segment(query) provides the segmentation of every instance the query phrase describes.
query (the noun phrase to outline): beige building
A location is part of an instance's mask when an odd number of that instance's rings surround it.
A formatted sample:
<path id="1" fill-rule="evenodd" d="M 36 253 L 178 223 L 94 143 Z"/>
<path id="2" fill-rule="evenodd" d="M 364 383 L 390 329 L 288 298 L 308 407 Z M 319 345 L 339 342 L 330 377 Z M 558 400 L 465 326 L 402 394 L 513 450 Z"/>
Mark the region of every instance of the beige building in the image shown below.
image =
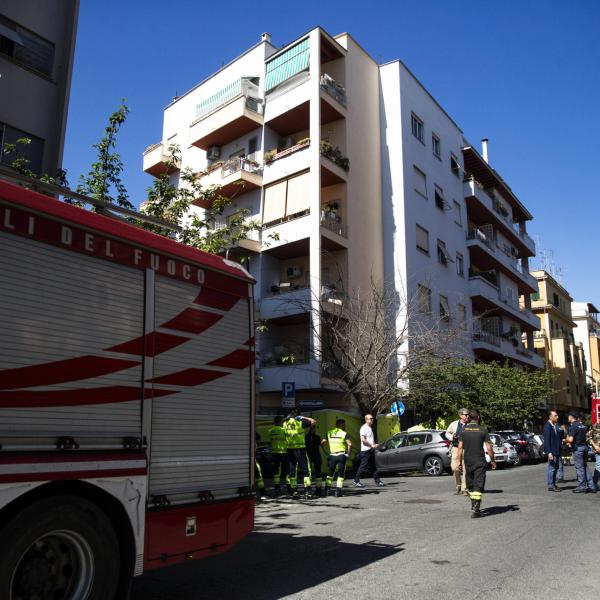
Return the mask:
<path id="1" fill-rule="evenodd" d="M 587 384 L 591 386 L 598 398 L 600 389 L 600 327 L 599 310 L 595 305 L 590 302 L 573 302 L 572 307 L 572 314 L 576 327 L 574 332 L 576 342 L 581 344 L 583 348 L 586 362 L 585 365 Z"/>
<path id="2" fill-rule="evenodd" d="M 0 7 L 0 161 L 8 165 L 13 159 L 2 152 L 4 145 L 25 137 L 31 140 L 31 144 L 22 147 L 22 152 L 30 161 L 30 168 L 39 174 L 46 173 L 53 174 L 61 167 L 76 34 L 79 0 L 2 0 Z"/>
<path id="3" fill-rule="evenodd" d="M 555 280 L 546 270 L 531 271 L 538 283 L 539 292 L 531 294 L 532 311 L 540 318 L 541 324 L 540 330 L 534 334 L 533 344 L 535 351 L 545 358 L 546 363 L 555 375 L 554 393 L 549 405 L 564 413 L 573 410 L 589 410 L 589 403 L 586 386 L 586 362 L 583 345 L 575 340 L 574 331 L 576 327 L 572 314 L 572 298 L 566 289 Z"/>

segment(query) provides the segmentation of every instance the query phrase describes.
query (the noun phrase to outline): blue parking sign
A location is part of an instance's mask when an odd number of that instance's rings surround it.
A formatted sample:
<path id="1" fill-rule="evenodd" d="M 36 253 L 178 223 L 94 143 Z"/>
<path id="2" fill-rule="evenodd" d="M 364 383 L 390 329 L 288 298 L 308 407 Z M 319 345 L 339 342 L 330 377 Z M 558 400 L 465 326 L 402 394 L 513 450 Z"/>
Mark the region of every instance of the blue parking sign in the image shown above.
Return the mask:
<path id="1" fill-rule="evenodd" d="M 285 399 L 294 399 L 295 397 L 295 382 L 282 382 L 282 397 Z"/>

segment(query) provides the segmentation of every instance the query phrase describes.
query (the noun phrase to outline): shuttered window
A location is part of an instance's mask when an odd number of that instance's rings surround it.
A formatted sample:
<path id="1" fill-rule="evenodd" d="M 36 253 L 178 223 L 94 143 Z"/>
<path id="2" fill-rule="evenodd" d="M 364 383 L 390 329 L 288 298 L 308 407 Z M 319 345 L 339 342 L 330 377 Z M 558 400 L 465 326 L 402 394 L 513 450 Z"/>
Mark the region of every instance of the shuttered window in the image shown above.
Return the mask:
<path id="1" fill-rule="evenodd" d="M 266 93 L 295 75 L 309 68 L 309 39 L 307 38 L 270 61 L 266 65 L 265 88 Z"/>
<path id="2" fill-rule="evenodd" d="M 413 168 L 413 181 L 414 189 L 420 194 L 427 198 L 427 194 L 426 177 L 425 173 L 415 166 Z"/>
<path id="3" fill-rule="evenodd" d="M 309 172 L 302 174 L 302 175 L 288 179 L 286 216 L 297 214 L 309 209 Z"/>
<path id="4" fill-rule="evenodd" d="M 263 223 L 267 223 L 281 219 L 285 216 L 286 200 L 287 180 L 270 186 L 265 189 L 263 216 Z"/>
<path id="5" fill-rule="evenodd" d="M 428 254 L 429 252 L 429 244 L 428 231 L 420 226 L 416 224 L 416 247 L 420 250 Z"/>

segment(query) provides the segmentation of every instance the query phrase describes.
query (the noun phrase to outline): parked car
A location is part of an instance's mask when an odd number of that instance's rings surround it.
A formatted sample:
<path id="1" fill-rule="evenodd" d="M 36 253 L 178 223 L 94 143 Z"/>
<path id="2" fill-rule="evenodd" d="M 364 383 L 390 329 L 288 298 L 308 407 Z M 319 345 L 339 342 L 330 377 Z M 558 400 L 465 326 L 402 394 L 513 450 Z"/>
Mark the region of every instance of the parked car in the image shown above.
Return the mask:
<path id="1" fill-rule="evenodd" d="M 536 447 L 535 443 L 529 438 L 530 434 L 523 432 L 519 432 L 513 430 L 494 432 L 499 434 L 517 450 L 521 463 L 533 463 L 540 459 L 540 454 Z"/>
<path id="2" fill-rule="evenodd" d="M 543 440 L 543 435 L 537 434 L 529 434 L 529 438 L 534 444 L 540 461 L 545 459 L 544 445 Z"/>
<path id="3" fill-rule="evenodd" d="M 400 433 L 387 440 L 376 450 L 375 459 L 378 472 L 389 472 L 419 470 L 430 476 L 438 476 L 450 469 L 450 458 L 449 453 L 450 443 L 445 437 L 445 431 L 431 430 L 423 430 L 418 432 Z"/>
<path id="4" fill-rule="evenodd" d="M 494 456 L 498 467 L 509 466 L 513 466 L 519 462 L 519 457 L 518 453 L 512 445 L 507 442 L 500 434 L 492 433 L 490 436 L 494 451 Z"/>

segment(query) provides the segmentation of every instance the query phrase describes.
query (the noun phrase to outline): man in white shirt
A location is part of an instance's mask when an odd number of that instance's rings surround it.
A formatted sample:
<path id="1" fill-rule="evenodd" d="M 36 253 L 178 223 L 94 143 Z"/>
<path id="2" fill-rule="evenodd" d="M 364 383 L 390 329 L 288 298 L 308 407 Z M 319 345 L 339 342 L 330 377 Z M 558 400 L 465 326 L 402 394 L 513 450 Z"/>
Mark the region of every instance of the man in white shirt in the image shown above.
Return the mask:
<path id="1" fill-rule="evenodd" d="M 466 471 L 464 467 L 464 461 L 460 461 L 458 455 L 458 447 L 459 437 L 469 420 L 469 409 L 465 408 L 461 408 L 458 412 L 459 419 L 452 422 L 446 431 L 445 436 L 451 443 L 451 469 L 455 478 L 455 495 L 459 495 L 462 487 L 463 496 L 468 494 L 465 476 Z"/>
<path id="2" fill-rule="evenodd" d="M 375 484 L 380 487 L 384 486 L 376 469 L 375 458 L 374 451 L 380 445 L 375 442 L 372 427 L 374 420 L 373 416 L 369 414 L 365 416 L 365 422 L 361 427 L 360 432 L 361 450 L 357 457 L 357 461 L 358 467 L 356 471 L 353 486 L 361 488 L 365 486 L 360 481 L 361 476 L 369 466 L 372 472 Z"/>

